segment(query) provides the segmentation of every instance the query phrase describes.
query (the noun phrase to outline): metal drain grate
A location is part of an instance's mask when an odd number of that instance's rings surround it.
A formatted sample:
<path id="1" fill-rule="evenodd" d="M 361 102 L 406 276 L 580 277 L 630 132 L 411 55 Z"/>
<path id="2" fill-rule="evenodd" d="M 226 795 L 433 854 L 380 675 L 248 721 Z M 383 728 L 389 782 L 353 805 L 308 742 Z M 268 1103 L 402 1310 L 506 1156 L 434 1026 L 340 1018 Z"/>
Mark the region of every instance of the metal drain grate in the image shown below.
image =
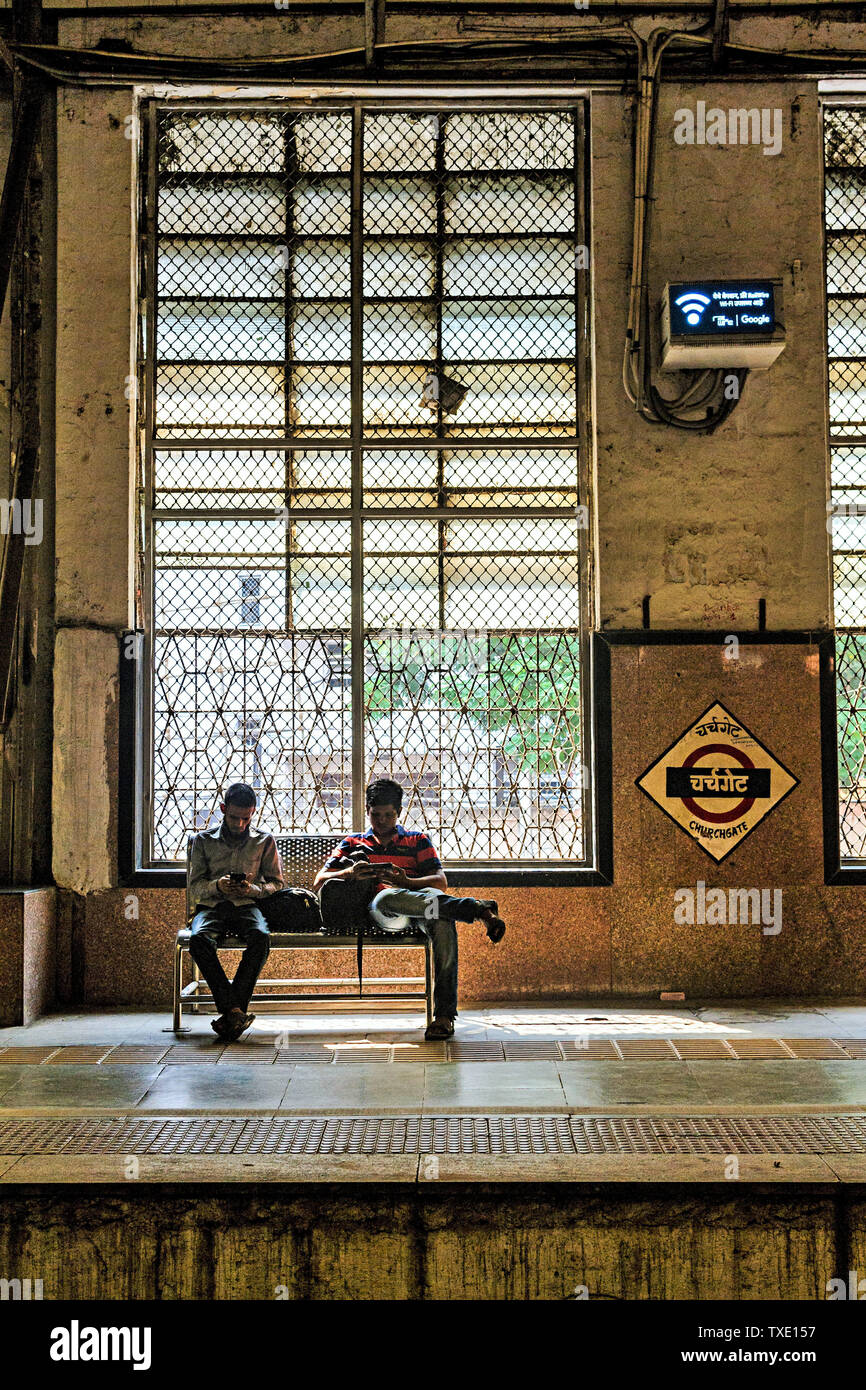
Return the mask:
<path id="1" fill-rule="evenodd" d="M 0 1154 L 182 1155 L 249 1154 L 302 1155 L 335 1154 L 602 1154 L 761 1154 L 866 1153 L 866 1115 L 798 1116 L 679 1116 L 671 1117 L 535 1115 L 293 1117 L 82 1118 L 18 1118 L 0 1122 Z"/>
<path id="2" fill-rule="evenodd" d="M 448 1044 L 450 1060 L 456 1061 L 500 1062 L 504 1060 L 504 1053 L 501 1041 L 467 1040 L 456 1040 Z"/>

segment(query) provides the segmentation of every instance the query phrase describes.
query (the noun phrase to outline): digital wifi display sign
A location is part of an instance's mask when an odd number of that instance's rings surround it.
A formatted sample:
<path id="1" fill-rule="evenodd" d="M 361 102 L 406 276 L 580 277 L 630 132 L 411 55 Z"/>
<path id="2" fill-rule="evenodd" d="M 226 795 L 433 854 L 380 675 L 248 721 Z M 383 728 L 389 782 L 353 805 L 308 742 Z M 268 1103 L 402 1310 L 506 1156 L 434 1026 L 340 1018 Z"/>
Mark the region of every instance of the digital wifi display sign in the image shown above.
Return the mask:
<path id="1" fill-rule="evenodd" d="M 703 281 L 668 285 L 669 322 L 672 335 L 711 337 L 716 336 L 771 336 L 776 328 L 776 311 L 773 281 Z"/>

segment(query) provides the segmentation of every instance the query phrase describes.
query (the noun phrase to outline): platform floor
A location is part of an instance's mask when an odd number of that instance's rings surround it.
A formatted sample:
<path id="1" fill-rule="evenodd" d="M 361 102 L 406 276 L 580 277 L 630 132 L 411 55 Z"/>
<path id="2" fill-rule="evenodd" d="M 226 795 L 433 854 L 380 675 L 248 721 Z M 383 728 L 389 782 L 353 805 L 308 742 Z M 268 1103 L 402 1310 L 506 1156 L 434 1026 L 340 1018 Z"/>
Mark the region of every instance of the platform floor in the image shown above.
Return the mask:
<path id="1" fill-rule="evenodd" d="M 866 1182 L 866 1004 L 859 1001 L 748 1001 L 665 1006 L 596 1000 L 463 1008 L 450 1044 L 426 1044 L 418 1013 L 261 1012 L 244 1040 L 227 1047 L 212 1034 L 208 1013 L 188 1017 L 190 1032 L 176 1039 L 165 1013 L 122 1010 L 79 1011 L 49 1016 L 28 1027 L 0 1029 L 0 1183 L 129 1180 L 123 1164 L 135 1155 L 137 1175 L 146 1180 L 363 1179 L 547 1180 L 720 1181 L 724 1159 L 739 1155 L 739 1177 L 755 1181 L 814 1183 Z"/>

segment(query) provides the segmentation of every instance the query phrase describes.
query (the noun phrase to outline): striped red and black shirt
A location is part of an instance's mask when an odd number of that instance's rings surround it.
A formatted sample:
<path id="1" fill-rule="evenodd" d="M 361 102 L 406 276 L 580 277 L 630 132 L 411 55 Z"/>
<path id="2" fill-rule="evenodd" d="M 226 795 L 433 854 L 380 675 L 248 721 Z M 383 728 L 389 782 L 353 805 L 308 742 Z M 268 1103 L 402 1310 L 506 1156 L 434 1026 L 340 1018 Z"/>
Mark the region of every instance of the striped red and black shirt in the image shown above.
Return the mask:
<path id="1" fill-rule="evenodd" d="M 425 877 L 441 871 L 442 865 L 435 848 L 429 836 L 423 832 L 410 832 L 398 823 L 393 837 L 386 846 L 382 845 L 372 828 L 347 836 L 323 867 L 328 872 L 347 866 L 358 852 L 362 852 L 365 859 L 372 864 L 390 863 L 404 870 L 408 878 Z M 385 887 L 391 886 L 383 882 L 380 886 Z"/>

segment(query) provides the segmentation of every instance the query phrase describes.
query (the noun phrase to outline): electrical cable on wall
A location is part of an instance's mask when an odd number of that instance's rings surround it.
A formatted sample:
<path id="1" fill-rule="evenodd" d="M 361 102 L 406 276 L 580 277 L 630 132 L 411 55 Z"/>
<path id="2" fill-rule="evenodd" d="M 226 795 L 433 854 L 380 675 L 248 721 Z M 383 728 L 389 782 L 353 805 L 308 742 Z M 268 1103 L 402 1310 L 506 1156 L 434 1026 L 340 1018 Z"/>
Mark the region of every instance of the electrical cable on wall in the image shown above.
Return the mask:
<path id="1" fill-rule="evenodd" d="M 510 57 L 544 57 L 553 52 L 560 63 L 588 49 L 605 55 L 637 49 L 637 111 L 635 137 L 632 265 L 622 379 L 626 396 L 645 421 L 695 432 L 712 432 L 729 417 L 741 398 L 748 371 L 743 368 L 692 369 L 684 387 L 676 397 L 666 397 L 653 382 L 649 293 L 646 276 L 653 196 L 654 150 L 662 54 L 670 45 L 714 47 L 711 20 L 694 31 L 654 29 L 644 40 L 630 24 L 604 25 L 575 37 L 574 43 L 515 40 L 486 41 L 475 39 L 375 42 L 376 55 L 415 65 L 450 54 L 468 66 L 490 66 Z M 345 79 L 344 65 L 366 57 L 362 46 L 324 52 L 225 59 L 142 53 L 125 40 L 112 40 L 91 49 L 66 48 L 55 44 L 4 45 L 5 57 L 60 81 L 74 80 L 82 85 L 128 85 L 130 81 L 249 81 L 314 80 L 319 64 L 330 77 L 336 68 Z M 785 63 L 785 71 L 813 72 L 826 64 L 835 72 L 861 70 L 866 54 L 856 50 L 774 50 L 725 40 L 726 57 Z"/>
<path id="2" fill-rule="evenodd" d="M 710 433 L 729 417 L 741 398 L 747 370 L 730 371 L 723 368 L 692 371 L 683 390 L 674 398 L 665 397 L 652 381 L 651 334 L 648 285 L 646 279 L 653 195 L 655 137 L 662 53 L 673 40 L 712 43 L 712 39 L 696 32 L 654 30 L 646 41 L 632 31 L 638 51 L 638 104 L 635 135 L 632 267 L 622 377 L 625 393 L 643 419 L 654 424 L 663 424 L 688 431 Z M 732 378 L 737 382 L 729 397 L 725 390 Z"/>

